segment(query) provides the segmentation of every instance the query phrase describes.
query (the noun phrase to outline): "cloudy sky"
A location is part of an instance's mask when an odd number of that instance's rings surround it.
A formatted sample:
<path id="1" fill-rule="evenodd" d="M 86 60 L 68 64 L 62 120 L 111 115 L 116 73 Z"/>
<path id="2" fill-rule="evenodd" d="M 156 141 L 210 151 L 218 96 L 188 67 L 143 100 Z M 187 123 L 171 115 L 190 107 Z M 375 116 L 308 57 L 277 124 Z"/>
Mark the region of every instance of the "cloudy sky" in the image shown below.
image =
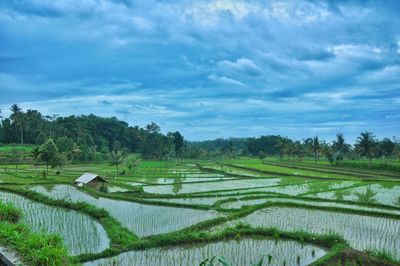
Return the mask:
<path id="1" fill-rule="evenodd" d="M 0 0 L 0 107 L 7 116 L 10 104 L 18 103 L 25 109 L 30 108 L 37 109 L 47 115 L 95 114 L 103 116 L 115 116 L 134 125 L 144 126 L 154 120 L 165 132 L 179 129 L 190 141 L 221 137 L 241 137 L 278 134 L 299 139 L 315 135 L 331 140 L 339 130 L 350 140 L 363 130 L 374 131 L 378 137 L 400 135 L 400 0 L 373 1 L 260 1 L 218 0 L 212 1 L 124 0 Z"/>

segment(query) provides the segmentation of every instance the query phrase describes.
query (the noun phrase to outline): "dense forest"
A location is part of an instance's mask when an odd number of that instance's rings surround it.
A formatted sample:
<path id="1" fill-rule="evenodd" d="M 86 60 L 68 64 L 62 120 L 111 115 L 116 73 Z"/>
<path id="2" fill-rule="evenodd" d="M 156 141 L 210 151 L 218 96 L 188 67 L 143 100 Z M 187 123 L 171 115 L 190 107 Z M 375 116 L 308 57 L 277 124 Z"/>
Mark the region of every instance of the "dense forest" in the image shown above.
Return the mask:
<path id="1" fill-rule="evenodd" d="M 62 154 L 65 160 L 85 162 L 100 160 L 104 160 L 122 151 L 127 154 L 137 154 L 146 159 L 164 159 L 180 157 L 187 158 L 202 158 L 248 156 L 257 156 L 261 158 L 269 156 L 278 156 L 282 159 L 302 160 L 305 156 L 317 159 L 321 157 L 327 158 L 332 164 L 338 164 L 345 158 L 350 159 L 369 158 L 398 158 L 400 153 L 400 145 L 398 140 L 386 138 L 379 140 L 370 132 L 361 133 L 353 146 L 348 144 L 342 134 L 338 133 L 335 140 L 331 143 L 321 140 L 316 136 L 301 140 L 294 140 L 277 135 L 273 135 L 250 138 L 234 138 L 192 142 L 183 140 L 183 136 L 178 131 L 165 134 L 161 133 L 160 127 L 152 122 L 143 128 L 131 125 L 114 117 L 108 118 L 91 115 L 72 116 L 62 117 L 42 115 L 38 110 L 23 110 L 15 103 L 10 109 L 11 113 L 9 117 L 2 117 L 0 128 L 0 144 L 32 144 L 46 148 L 52 148 L 55 153 Z"/>

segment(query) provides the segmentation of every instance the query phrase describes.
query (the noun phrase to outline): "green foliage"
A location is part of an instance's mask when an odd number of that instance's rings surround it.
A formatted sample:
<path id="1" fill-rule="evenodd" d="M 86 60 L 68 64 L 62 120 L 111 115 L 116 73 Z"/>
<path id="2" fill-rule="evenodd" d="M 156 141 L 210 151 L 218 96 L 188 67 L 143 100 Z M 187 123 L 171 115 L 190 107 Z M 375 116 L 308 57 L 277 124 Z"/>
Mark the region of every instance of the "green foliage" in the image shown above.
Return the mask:
<path id="1" fill-rule="evenodd" d="M 17 251 L 27 265 L 47 266 L 54 265 L 70 265 L 72 264 L 68 254 L 67 250 L 63 244 L 61 238 L 57 235 L 47 235 L 40 233 L 34 233 L 26 226 L 19 223 L 13 224 L 6 222 L 0 222 L 0 241 L 2 245 L 9 246 Z"/>
<path id="2" fill-rule="evenodd" d="M 116 166 L 116 175 L 118 175 L 119 171 L 119 165 L 121 165 L 124 161 L 127 155 L 125 150 L 121 150 L 117 149 L 119 150 L 114 150 L 110 153 L 109 157 L 109 161 L 110 165 L 112 165 Z"/>
<path id="3" fill-rule="evenodd" d="M 37 172 L 38 162 L 40 158 L 41 152 L 40 148 L 38 147 L 36 147 L 32 149 L 31 154 L 33 158 L 35 167 L 36 175 L 37 177 Z"/>
<path id="4" fill-rule="evenodd" d="M 376 203 L 377 201 L 375 197 L 378 194 L 372 190 L 372 189 L 368 187 L 365 192 L 355 192 L 354 195 L 359 199 L 357 200 L 361 202 L 372 203 Z"/>
<path id="5" fill-rule="evenodd" d="M 22 215 L 22 214 L 21 210 L 18 209 L 13 206 L 12 204 L 8 203 L 4 203 L 0 202 L 0 221 L 6 221 L 14 223 L 18 221 Z"/>
<path id="6" fill-rule="evenodd" d="M 55 157 L 57 156 L 58 152 L 58 150 L 56 144 L 55 144 L 53 139 L 48 139 L 45 144 L 44 143 L 41 147 L 41 152 L 40 157 L 45 163 L 46 161 L 47 169 L 47 173 L 48 171 L 48 165 L 54 163 L 55 163 Z"/>
<path id="7" fill-rule="evenodd" d="M 183 143 L 184 139 L 182 135 L 181 135 L 179 131 L 177 131 L 171 134 L 172 140 L 174 144 L 174 149 L 177 160 L 181 156 L 182 152 Z"/>
<path id="8" fill-rule="evenodd" d="M 142 159 L 140 154 L 131 154 L 129 155 L 128 155 L 124 162 L 127 167 L 130 171 L 134 170 L 140 163 Z"/>
<path id="9" fill-rule="evenodd" d="M 369 167 L 371 163 L 371 158 L 373 157 L 375 150 L 376 146 L 376 142 L 374 134 L 370 132 L 364 132 L 360 134 L 361 135 L 357 138 L 357 142 L 355 146 L 356 151 L 362 156 L 364 156 L 368 158 L 369 162 Z"/>
<path id="10" fill-rule="evenodd" d="M 63 153 L 67 153 L 71 152 L 74 147 L 74 143 L 72 139 L 68 137 L 64 136 L 63 136 L 59 138 L 58 138 L 56 142 L 57 147 L 59 152 Z"/>
<path id="11" fill-rule="evenodd" d="M 218 262 L 224 266 L 231 266 L 230 262 L 224 257 L 222 256 L 215 256 L 210 259 L 208 259 L 208 258 L 200 263 L 199 266 L 214 266 L 216 261 L 217 262 Z"/>
<path id="12" fill-rule="evenodd" d="M 387 252 L 383 250 L 383 251 L 374 250 L 372 251 L 368 251 L 368 255 L 369 254 L 386 262 L 392 263 L 398 265 L 400 265 L 400 260 L 394 257 L 394 256 Z"/>

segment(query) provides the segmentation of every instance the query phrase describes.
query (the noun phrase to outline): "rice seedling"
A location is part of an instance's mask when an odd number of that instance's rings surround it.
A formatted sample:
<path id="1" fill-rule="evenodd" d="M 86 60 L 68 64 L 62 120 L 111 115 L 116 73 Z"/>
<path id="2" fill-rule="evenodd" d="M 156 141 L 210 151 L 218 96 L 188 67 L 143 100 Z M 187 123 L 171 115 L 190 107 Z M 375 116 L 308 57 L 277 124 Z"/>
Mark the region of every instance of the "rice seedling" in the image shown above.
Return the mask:
<path id="1" fill-rule="evenodd" d="M 347 189 L 342 190 L 342 195 L 338 196 L 342 199 L 352 201 L 359 201 L 372 203 L 376 203 L 395 206 L 396 200 L 400 192 L 400 185 L 395 185 L 390 188 L 385 188 L 383 184 L 370 184 L 366 183 L 365 185 Z M 334 193 L 341 193 L 340 192 L 333 192 L 326 192 L 315 194 L 316 197 L 321 198 L 331 199 L 335 199 L 337 194 Z"/>
<path id="2" fill-rule="evenodd" d="M 180 208 L 146 205 L 133 202 L 118 200 L 114 200 L 106 198 L 95 198 L 70 186 L 64 185 L 55 186 L 51 192 L 48 192 L 41 187 L 33 187 L 34 190 L 55 199 L 65 199 L 72 202 L 85 202 L 97 207 L 105 209 L 108 212 L 125 227 L 139 236 L 146 236 L 153 235 L 175 231 L 202 221 L 217 217 L 217 213 L 213 211 L 208 211 Z"/>
<path id="3" fill-rule="evenodd" d="M 84 253 L 93 253 L 100 252 L 109 247 L 109 240 L 103 227 L 98 222 L 83 214 L 77 212 L 55 207 L 49 206 L 26 199 L 24 197 L 14 194 L 0 191 L 0 200 L 6 202 L 12 203 L 13 205 L 22 210 L 22 216 L 21 221 L 31 227 L 33 231 L 38 232 L 46 231 L 46 232 L 59 234 L 70 252 L 73 255 Z"/>
<path id="4" fill-rule="evenodd" d="M 174 189 L 173 185 L 144 186 L 144 191 L 148 193 L 161 194 L 174 194 L 181 193 L 179 194 L 207 192 L 214 190 L 227 190 L 247 188 L 253 188 L 263 186 L 272 186 L 277 185 L 280 180 L 281 179 L 276 178 L 272 179 L 246 179 L 232 180 L 217 182 L 199 183 L 195 185 L 189 184 L 182 184 L 182 188 L 174 193 Z"/>
<path id="5" fill-rule="evenodd" d="M 394 203 L 394 205 L 396 205 L 400 207 L 400 196 L 398 196 L 396 200 L 392 203 Z"/>
<path id="6" fill-rule="evenodd" d="M 22 258 L 23 264 L 28 265 L 47 266 L 58 265 L 62 266 L 73 265 L 71 259 L 69 258 L 67 250 L 63 244 L 61 239 L 58 235 L 38 233 L 33 233 L 26 225 L 19 223 L 12 224 L 7 222 L 0 222 L 0 238 L 2 245 L 8 246 L 17 251 L 18 255 Z"/>
<path id="7" fill-rule="evenodd" d="M 197 197 L 177 198 L 169 198 L 165 199 L 151 198 L 147 200 L 152 200 L 165 202 L 176 203 L 188 204 L 195 205 L 206 205 L 210 206 L 216 203 L 217 201 L 227 199 L 232 197 L 222 197 L 214 196 L 214 197 L 210 195 L 211 196 L 205 197 Z"/>
<path id="8" fill-rule="evenodd" d="M 274 227 L 281 230 L 296 231 L 302 230 L 307 232 L 318 233 L 318 234 L 325 233 L 334 232 L 342 236 L 349 242 L 351 246 L 359 250 L 368 250 L 372 249 L 379 250 L 385 250 L 397 258 L 400 258 L 400 224 L 399 220 L 386 218 L 370 217 L 359 215 L 343 213 L 336 213 L 325 211 L 283 207 L 274 207 L 259 210 L 239 220 L 255 227 Z M 233 222 L 227 223 L 232 225 Z"/>
<path id="9" fill-rule="evenodd" d="M 324 250 L 311 245 L 303 244 L 294 241 L 261 239 L 253 239 L 243 238 L 238 241 L 236 240 L 223 241 L 214 243 L 156 248 L 146 250 L 125 252 L 113 258 L 102 259 L 84 264 L 85 266 L 100 265 L 98 266 L 112 265 L 116 262 L 119 265 L 166 265 L 197 265 L 209 258 L 209 262 L 215 255 L 217 259 L 224 257 L 224 262 L 234 265 L 240 265 L 249 266 L 256 261 L 256 265 L 282 265 L 283 261 L 287 261 L 289 265 L 295 265 L 300 256 L 300 265 L 307 265 L 321 257 L 325 254 Z M 269 254 L 266 258 L 262 259 L 262 263 L 259 264 L 260 258 L 262 258 L 262 254 Z M 312 255 L 312 250 L 314 250 L 314 258 Z"/>

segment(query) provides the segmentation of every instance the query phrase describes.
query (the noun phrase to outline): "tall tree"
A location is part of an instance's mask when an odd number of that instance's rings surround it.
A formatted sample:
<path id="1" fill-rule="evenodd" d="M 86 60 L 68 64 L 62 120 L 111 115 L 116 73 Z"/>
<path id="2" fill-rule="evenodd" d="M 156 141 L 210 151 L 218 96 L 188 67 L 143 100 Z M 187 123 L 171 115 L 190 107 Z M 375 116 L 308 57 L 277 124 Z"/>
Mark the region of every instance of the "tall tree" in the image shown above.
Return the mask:
<path id="1" fill-rule="evenodd" d="M 109 161 L 111 165 L 115 165 L 116 167 L 116 177 L 119 173 L 119 165 L 120 165 L 125 161 L 127 154 L 127 150 L 121 147 L 121 145 L 119 141 L 115 141 L 113 145 L 114 147 L 113 151 L 110 153 L 109 157 Z"/>
<path id="2" fill-rule="evenodd" d="M 38 163 L 41 153 L 41 151 L 39 147 L 36 147 L 32 149 L 31 154 L 34 161 L 35 168 L 36 174 L 35 174 L 37 177 L 38 167 Z"/>
<path id="3" fill-rule="evenodd" d="M 319 136 L 315 136 L 312 140 L 311 144 L 312 150 L 314 156 L 315 164 L 317 164 L 319 151 L 320 151 L 320 143 L 318 137 Z"/>
<path id="4" fill-rule="evenodd" d="M 176 159 L 176 165 L 178 162 L 178 158 L 181 156 L 182 152 L 183 143 L 184 139 L 182 135 L 181 135 L 179 131 L 175 131 L 177 132 L 172 133 L 172 139 L 174 144 L 174 148 Z"/>
<path id="5" fill-rule="evenodd" d="M 389 138 L 385 138 L 379 142 L 379 147 L 381 154 L 382 155 L 386 158 L 390 157 L 394 152 L 395 148 L 395 143 L 391 140 Z"/>
<path id="6" fill-rule="evenodd" d="M 22 145 L 24 142 L 24 138 L 23 136 L 24 132 L 27 128 L 27 122 L 24 113 L 22 112 L 22 108 L 19 107 L 18 104 L 13 104 L 10 109 L 11 113 L 10 117 L 16 129 L 18 128 L 20 132 L 20 140 Z"/>
<path id="7" fill-rule="evenodd" d="M 336 137 L 336 140 L 333 142 L 332 147 L 334 153 L 334 157 L 336 164 L 340 164 L 344 157 L 349 151 L 350 149 L 350 145 L 346 144 L 345 141 L 344 137 L 342 133 L 338 133 Z"/>
<path id="8" fill-rule="evenodd" d="M 58 150 L 56 145 L 54 141 L 51 138 L 47 140 L 46 143 L 41 146 L 41 154 L 40 158 L 46 163 L 46 173 L 48 173 L 48 167 L 55 159 L 58 153 Z"/>
<path id="9" fill-rule="evenodd" d="M 364 156 L 368 158 L 368 164 L 369 168 L 371 166 L 371 162 L 374 152 L 376 144 L 375 137 L 373 133 L 371 132 L 364 132 L 360 134 L 360 135 L 357 139 L 356 147 L 356 151 L 362 156 Z"/>
<path id="10" fill-rule="evenodd" d="M 110 154 L 110 156 L 109 161 L 111 165 L 115 165 L 116 167 L 116 177 L 119 173 L 119 165 L 121 165 L 124 161 L 126 157 L 126 153 L 122 150 L 113 150 Z"/>

